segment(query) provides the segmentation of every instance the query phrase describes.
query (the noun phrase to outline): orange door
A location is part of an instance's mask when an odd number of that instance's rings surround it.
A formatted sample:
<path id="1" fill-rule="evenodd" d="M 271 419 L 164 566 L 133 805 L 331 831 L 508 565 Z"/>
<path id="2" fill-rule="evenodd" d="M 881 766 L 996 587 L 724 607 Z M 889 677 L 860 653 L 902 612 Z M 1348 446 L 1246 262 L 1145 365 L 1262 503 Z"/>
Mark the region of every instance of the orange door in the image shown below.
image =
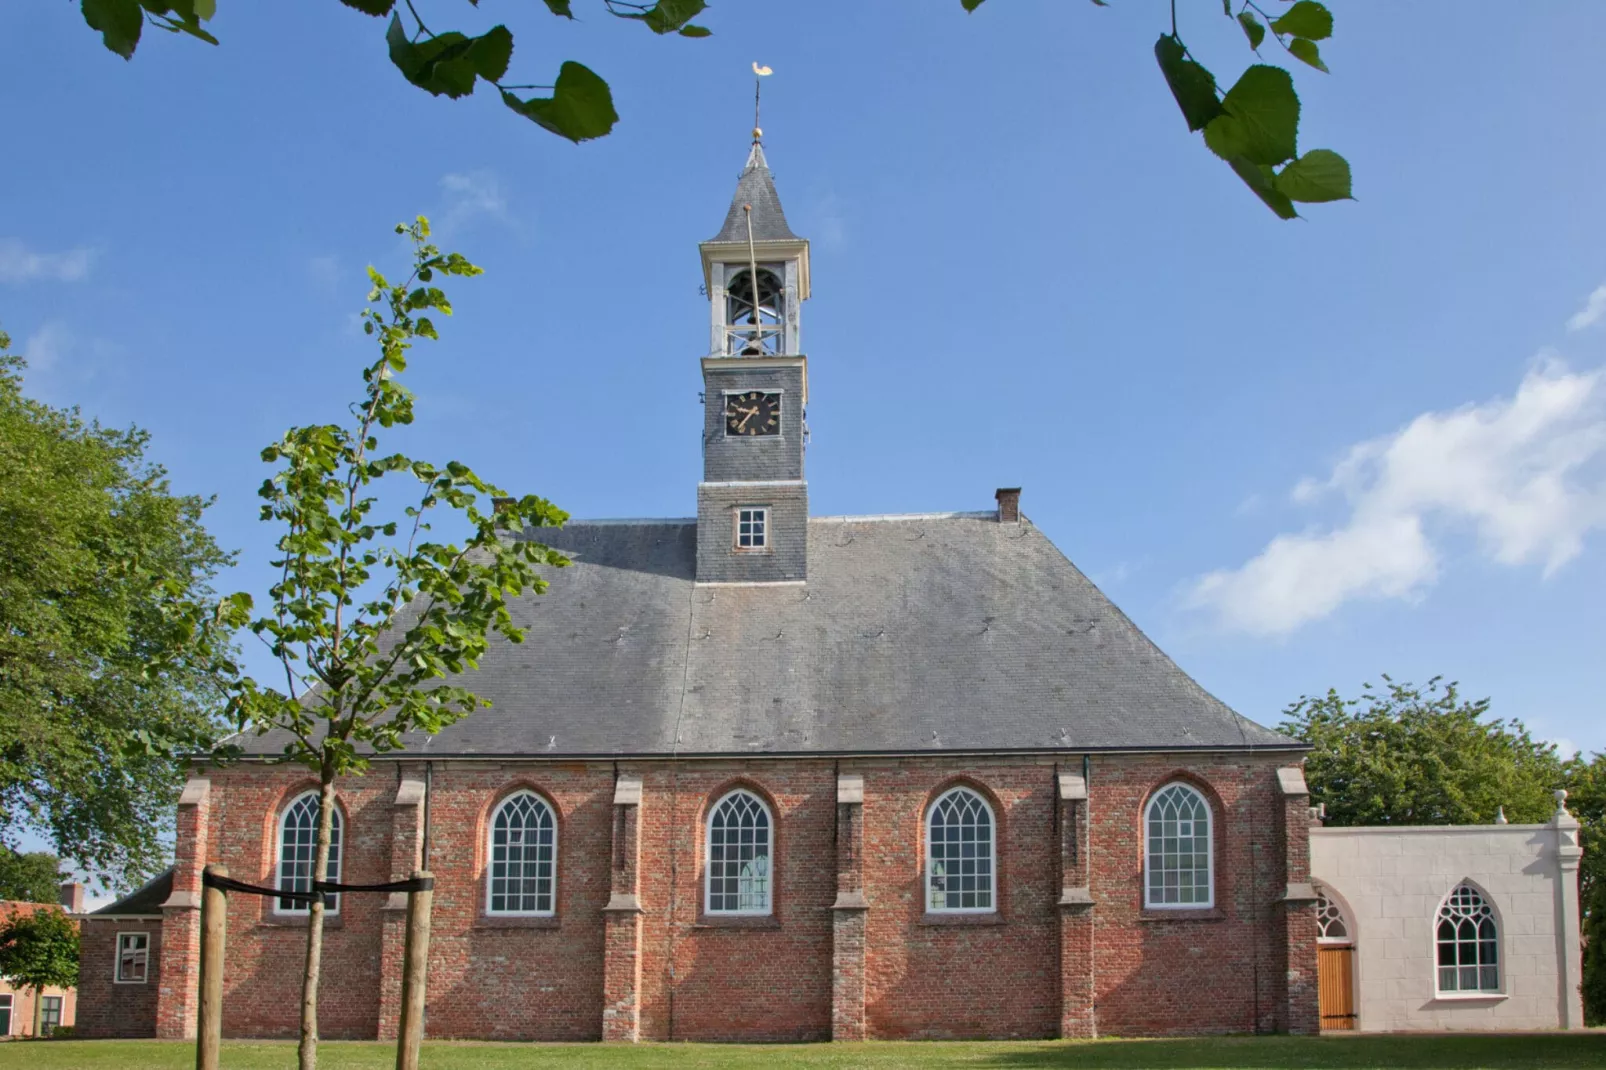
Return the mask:
<path id="1" fill-rule="evenodd" d="M 1319 1005 L 1320 1025 L 1323 1030 L 1355 1030 L 1356 1016 L 1354 1011 L 1353 956 L 1353 945 L 1320 945 L 1318 955 Z"/>

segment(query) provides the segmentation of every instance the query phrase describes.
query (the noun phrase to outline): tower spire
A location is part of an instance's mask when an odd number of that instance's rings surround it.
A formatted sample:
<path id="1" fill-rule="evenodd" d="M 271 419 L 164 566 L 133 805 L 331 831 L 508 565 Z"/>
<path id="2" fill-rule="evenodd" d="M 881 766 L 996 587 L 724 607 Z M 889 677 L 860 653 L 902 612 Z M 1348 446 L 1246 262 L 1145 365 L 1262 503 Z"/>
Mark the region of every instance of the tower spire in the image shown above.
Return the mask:
<path id="1" fill-rule="evenodd" d="M 755 77 L 754 120 L 752 135 L 754 146 L 760 145 L 762 137 L 762 131 L 760 121 L 760 103 L 762 79 L 772 73 L 772 69 L 767 66 L 762 66 L 755 61 L 752 66 Z"/>

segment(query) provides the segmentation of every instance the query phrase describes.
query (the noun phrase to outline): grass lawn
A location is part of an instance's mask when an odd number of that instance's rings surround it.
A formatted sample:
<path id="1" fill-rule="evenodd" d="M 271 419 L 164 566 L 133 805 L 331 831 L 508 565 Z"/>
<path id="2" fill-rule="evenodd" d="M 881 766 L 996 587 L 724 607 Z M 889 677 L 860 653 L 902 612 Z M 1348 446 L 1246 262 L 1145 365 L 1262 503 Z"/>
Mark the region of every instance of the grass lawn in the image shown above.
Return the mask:
<path id="1" fill-rule="evenodd" d="M 1065 1067 L 1123 1070 L 1231 1070 L 1257 1068 L 1476 1070 L 1526 1070 L 1530 1068 L 1606 1068 L 1606 1030 L 1589 1033 L 1485 1036 L 1365 1036 L 1309 1038 L 1267 1037 L 1077 1042 L 894 1043 L 745 1046 L 675 1044 L 628 1046 L 453 1043 L 426 1043 L 423 1062 L 427 1070 L 499 1070 L 515 1068 L 610 1070 L 617 1068 L 816 1068 L 1018 1070 Z M 0 1043 L 0 1068 L 23 1070 L 189 1070 L 195 1063 L 191 1044 L 149 1041 L 48 1041 Z M 395 1048 L 389 1044 L 327 1042 L 320 1047 L 320 1066 L 332 1070 L 391 1070 Z M 221 1061 L 225 1070 L 282 1070 L 296 1064 L 293 1044 L 276 1042 L 228 1042 Z"/>

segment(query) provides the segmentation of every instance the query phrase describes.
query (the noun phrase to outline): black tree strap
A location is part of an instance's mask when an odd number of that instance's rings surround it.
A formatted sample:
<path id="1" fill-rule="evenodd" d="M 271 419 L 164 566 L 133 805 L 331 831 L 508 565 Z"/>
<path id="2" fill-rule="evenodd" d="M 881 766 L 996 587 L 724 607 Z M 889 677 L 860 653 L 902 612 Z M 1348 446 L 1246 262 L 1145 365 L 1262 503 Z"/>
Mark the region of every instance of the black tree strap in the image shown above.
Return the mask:
<path id="1" fill-rule="evenodd" d="M 309 903 L 318 899 L 325 893 L 360 892 L 407 892 L 431 890 L 433 886 L 433 877 L 422 877 L 379 884 L 355 885 L 324 881 L 313 881 L 312 891 L 297 891 L 256 886 L 218 875 L 209 870 L 203 870 L 202 879 L 203 886 L 273 898 Z"/>

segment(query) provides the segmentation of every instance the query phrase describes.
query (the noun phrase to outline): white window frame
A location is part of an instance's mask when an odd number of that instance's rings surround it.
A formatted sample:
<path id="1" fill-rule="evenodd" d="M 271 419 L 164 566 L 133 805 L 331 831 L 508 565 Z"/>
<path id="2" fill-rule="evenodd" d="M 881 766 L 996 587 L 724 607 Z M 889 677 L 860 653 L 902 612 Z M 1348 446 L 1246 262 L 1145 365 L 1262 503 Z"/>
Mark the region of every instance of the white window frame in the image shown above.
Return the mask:
<path id="1" fill-rule="evenodd" d="M 756 791 L 743 787 L 736 787 L 720 796 L 710 808 L 704 826 L 704 914 L 713 917 L 757 917 L 772 916 L 774 909 L 774 892 L 777 872 L 776 859 L 776 822 L 774 813 L 766 800 Z M 729 801 L 738 796 L 744 796 L 751 800 L 765 816 L 767 833 L 765 848 L 768 869 L 764 879 L 763 904 L 761 908 L 747 909 L 715 908 L 713 904 L 714 886 L 713 832 L 715 819 Z"/>
<path id="2" fill-rule="evenodd" d="M 997 914 L 999 909 L 1000 885 L 997 861 L 999 827 L 996 813 L 987 798 L 979 790 L 960 784 L 948 789 L 932 800 L 923 818 L 925 847 L 923 888 L 925 913 L 934 914 Z M 988 864 L 988 892 L 989 905 L 982 907 L 957 907 L 933 905 L 935 870 L 939 860 L 934 857 L 935 841 L 932 832 L 932 822 L 942 804 L 955 795 L 966 795 L 974 798 L 988 818 L 989 841 Z"/>
<path id="3" fill-rule="evenodd" d="M 733 508 L 733 546 L 736 553 L 767 553 L 772 549 L 769 541 L 771 506 L 751 503 L 750 505 L 738 505 Z M 761 541 L 748 546 L 741 545 L 743 517 L 744 513 L 757 514 L 744 522 L 759 525 L 758 537 Z"/>
<path id="4" fill-rule="evenodd" d="M 38 1013 L 40 1024 L 40 1036 L 51 1036 L 56 1029 L 65 1026 L 65 995 L 51 995 L 39 994 L 40 1005 Z M 54 1022 L 49 1020 L 53 1010 L 48 1005 L 50 1001 L 54 1001 Z"/>
<path id="5" fill-rule="evenodd" d="M 1215 851 L 1214 846 L 1215 814 L 1208 798 L 1198 788 L 1184 780 L 1173 780 L 1161 785 L 1152 792 L 1142 811 L 1142 827 L 1143 861 L 1142 872 L 1144 909 L 1173 911 L 1208 910 L 1215 907 Z M 1151 814 L 1166 792 L 1179 787 L 1196 798 L 1204 814 L 1205 824 L 1207 898 L 1202 902 L 1170 903 L 1154 901 L 1152 896 L 1151 869 L 1151 856 L 1149 848 Z"/>
<path id="6" fill-rule="evenodd" d="M 319 790 L 308 790 L 298 794 L 287 802 L 281 810 L 277 823 L 277 834 L 275 840 L 274 889 L 283 891 L 284 841 L 286 825 L 290 815 L 297 805 L 310 796 L 316 804 L 320 797 Z M 334 803 L 332 818 L 331 852 L 324 879 L 339 882 L 344 865 L 345 832 L 343 818 L 339 805 Z M 274 914 L 281 916 L 310 916 L 310 903 L 300 903 L 285 908 L 277 895 L 272 901 Z M 325 900 L 325 916 L 334 916 L 340 913 L 342 897 L 337 893 L 330 893 Z"/>
<path id="7" fill-rule="evenodd" d="M 1316 889 L 1318 897 L 1316 908 L 1317 913 L 1318 943 L 1325 945 L 1355 945 L 1354 923 L 1350 913 L 1342 902 L 1324 885 L 1317 884 Z M 1347 935 L 1343 936 L 1330 936 L 1325 933 L 1324 916 L 1332 914 L 1343 927 Z"/>
<path id="8" fill-rule="evenodd" d="M 1444 1000 L 1486 1000 L 1503 998 L 1505 994 L 1506 972 L 1506 957 L 1502 945 L 1503 923 L 1493 897 L 1483 888 L 1469 880 L 1462 880 L 1457 882 L 1436 906 L 1431 920 L 1432 960 L 1435 999 Z M 1496 986 L 1492 988 L 1462 989 L 1446 989 L 1441 986 L 1440 946 L 1439 927 L 1452 898 L 1463 888 L 1471 891 L 1488 911 L 1488 918 L 1494 926 L 1494 963 Z M 1478 968 L 1482 967 L 1480 952 Z M 1457 964 L 1454 969 L 1462 968 Z"/>
<path id="9" fill-rule="evenodd" d="M 11 1035 L 11 1030 L 15 1024 L 15 1001 L 12 993 L 0 993 L 0 1008 L 5 1012 L 7 1028 L 1 1035 Z"/>
<path id="10" fill-rule="evenodd" d="M 550 800 L 534 790 L 522 789 L 509 793 L 492 811 L 486 830 L 485 907 L 486 916 L 505 917 L 555 917 L 557 912 L 559 865 L 559 825 L 557 809 Z M 550 887 L 548 895 L 551 906 L 546 909 L 524 910 L 496 909 L 492 906 L 495 875 L 495 848 L 496 820 L 501 813 L 518 799 L 526 797 L 545 810 L 552 827 L 552 843 Z"/>
<path id="11" fill-rule="evenodd" d="M 114 984 L 148 984 L 150 957 L 150 931 L 119 931 L 116 935 L 114 970 Z M 123 966 L 124 960 L 124 944 L 131 938 L 143 938 L 144 946 L 135 951 L 142 956 L 143 964 L 142 975 L 137 979 L 124 976 Z"/>

